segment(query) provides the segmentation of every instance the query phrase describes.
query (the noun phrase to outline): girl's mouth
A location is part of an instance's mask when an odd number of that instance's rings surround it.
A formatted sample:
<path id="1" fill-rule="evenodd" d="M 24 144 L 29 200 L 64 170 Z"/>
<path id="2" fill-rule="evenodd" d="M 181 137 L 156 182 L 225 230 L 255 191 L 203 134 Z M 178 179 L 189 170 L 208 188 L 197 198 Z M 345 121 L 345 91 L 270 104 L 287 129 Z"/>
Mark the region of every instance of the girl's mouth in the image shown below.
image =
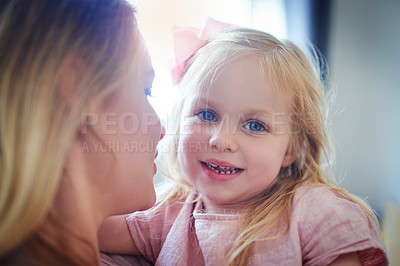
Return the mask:
<path id="1" fill-rule="evenodd" d="M 238 172 L 245 170 L 240 168 L 227 167 L 221 166 L 214 164 L 201 161 L 201 165 L 202 164 L 211 170 L 218 174 L 225 175 L 234 174 Z"/>

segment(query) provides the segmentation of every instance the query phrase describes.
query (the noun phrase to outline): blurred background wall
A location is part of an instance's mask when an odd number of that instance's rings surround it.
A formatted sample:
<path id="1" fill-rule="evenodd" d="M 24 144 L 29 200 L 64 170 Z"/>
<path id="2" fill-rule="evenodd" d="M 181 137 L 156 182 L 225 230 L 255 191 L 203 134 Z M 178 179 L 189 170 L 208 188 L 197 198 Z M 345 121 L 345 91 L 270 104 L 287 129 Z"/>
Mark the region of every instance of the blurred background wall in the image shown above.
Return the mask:
<path id="1" fill-rule="evenodd" d="M 329 61 L 331 69 L 332 79 L 337 88 L 337 107 L 343 111 L 334 118 L 333 125 L 337 143 L 337 174 L 343 177 L 342 185 L 350 191 L 367 199 L 377 212 L 382 213 L 385 203 L 390 200 L 400 206 L 400 15 L 400 1 L 394 0 L 333 0 L 331 4 L 331 21 L 329 49 Z"/>
<path id="2" fill-rule="evenodd" d="M 344 110 L 336 116 L 333 121 L 334 134 L 336 138 L 337 159 L 336 174 L 342 178 L 341 184 L 348 190 L 366 199 L 371 205 L 378 212 L 391 265 L 400 265 L 400 120 L 400 15 L 400 1 L 392 0 L 377 1 L 373 0 L 332 0 L 331 5 L 331 17 L 328 56 L 331 69 L 332 79 L 337 88 L 337 110 Z"/>
<path id="3" fill-rule="evenodd" d="M 400 1 L 393 0 L 166 0 L 132 0 L 137 6 L 140 26 L 149 47 L 156 73 L 156 79 L 153 85 L 154 98 L 150 99 L 156 110 L 163 119 L 167 119 L 167 112 L 174 96 L 174 88 L 171 84 L 169 68 L 173 57 L 171 30 L 173 25 L 185 27 L 202 27 L 207 16 L 226 22 L 267 31 L 281 38 L 289 38 L 300 42 L 311 40 L 327 58 L 330 69 L 330 80 L 337 90 L 335 114 L 333 118 L 333 129 L 336 139 L 337 161 L 335 172 L 342 185 L 351 192 L 367 200 L 379 214 L 383 213 L 386 202 L 391 201 L 400 206 L 400 50 Z"/>

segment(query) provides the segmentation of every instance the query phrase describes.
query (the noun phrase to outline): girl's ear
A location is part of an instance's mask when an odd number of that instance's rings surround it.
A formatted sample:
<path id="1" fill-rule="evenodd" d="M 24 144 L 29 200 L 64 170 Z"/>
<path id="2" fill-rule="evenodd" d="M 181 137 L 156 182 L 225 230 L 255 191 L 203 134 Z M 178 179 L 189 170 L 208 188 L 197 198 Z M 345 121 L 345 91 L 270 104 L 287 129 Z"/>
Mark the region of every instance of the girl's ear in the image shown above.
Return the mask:
<path id="1" fill-rule="evenodd" d="M 282 167 L 286 167 L 290 165 L 297 159 L 298 155 L 298 149 L 292 142 L 292 140 L 291 140 L 289 145 L 288 146 L 286 153 L 282 162 L 281 168 Z"/>

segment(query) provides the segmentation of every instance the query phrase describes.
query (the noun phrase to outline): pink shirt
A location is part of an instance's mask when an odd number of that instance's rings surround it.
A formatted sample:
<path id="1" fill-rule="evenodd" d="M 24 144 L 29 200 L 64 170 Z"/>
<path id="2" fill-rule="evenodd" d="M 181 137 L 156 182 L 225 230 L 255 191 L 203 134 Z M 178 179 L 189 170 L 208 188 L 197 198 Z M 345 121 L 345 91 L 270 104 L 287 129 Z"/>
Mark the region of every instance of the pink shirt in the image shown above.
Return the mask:
<path id="1" fill-rule="evenodd" d="M 353 252 L 357 252 L 363 265 L 388 265 L 386 252 L 379 229 L 374 222 L 361 207 L 325 186 L 304 185 L 295 194 L 291 212 L 289 232 L 284 236 L 275 240 L 256 242 L 253 255 L 249 260 L 249 265 L 326 265 L 334 261 L 339 255 Z M 136 247 L 146 259 L 158 265 L 224 265 L 225 257 L 239 233 L 237 223 L 239 216 L 230 214 L 207 214 L 200 211 L 200 203 L 190 203 L 195 195 L 189 195 L 185 204 L 175 203 L 168 205 L 155 213 L 151 210 L 136 213 L 126 216 L 127 224 Z"/>

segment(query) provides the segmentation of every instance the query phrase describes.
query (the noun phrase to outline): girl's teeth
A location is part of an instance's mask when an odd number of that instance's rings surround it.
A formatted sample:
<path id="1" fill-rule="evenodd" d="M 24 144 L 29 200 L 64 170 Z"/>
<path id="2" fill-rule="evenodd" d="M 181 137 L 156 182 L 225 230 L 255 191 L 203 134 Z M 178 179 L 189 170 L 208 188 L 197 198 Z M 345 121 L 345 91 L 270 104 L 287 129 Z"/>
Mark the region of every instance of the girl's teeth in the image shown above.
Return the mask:
<path id="1" fill-rule="evenodd" d="M 216 172 L 216 173 L 223 174 L 233 174 L 239 171 L 234 168 L 230 167 L 228 167 L 218 166 L 210 163 L 206 163 L 206 166 L 210 169 Z M 216 169 L 217 168 L 219 169 Z"/>

